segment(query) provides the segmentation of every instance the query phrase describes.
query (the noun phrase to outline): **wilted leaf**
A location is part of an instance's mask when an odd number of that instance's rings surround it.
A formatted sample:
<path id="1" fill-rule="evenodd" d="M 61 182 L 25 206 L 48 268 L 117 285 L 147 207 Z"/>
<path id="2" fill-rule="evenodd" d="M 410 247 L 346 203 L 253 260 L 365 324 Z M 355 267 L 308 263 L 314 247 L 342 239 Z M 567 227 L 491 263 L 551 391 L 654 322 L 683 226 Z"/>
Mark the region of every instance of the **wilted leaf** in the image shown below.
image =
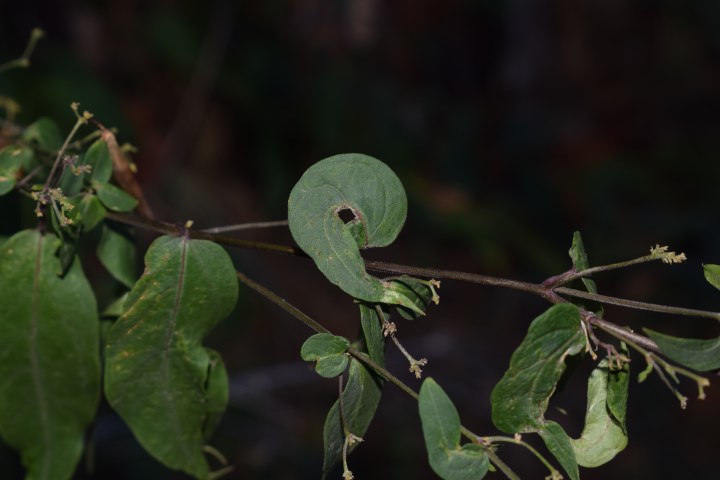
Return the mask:
<path id="1" fill-rule="evenodd" d="M 624 422 L 629 377 L 627 366 L 622 370 L 611 371 L 608 366 L 608 360 L 603 360 L 592 372 L 588 381 L 588 401 L 584 428 L 580 438 L 570 440 L 578 464 L 585 467 L 597 467 L 610 461 L 627 446 L 628 440 Z M 621 414 L 620 419 L 615 413 Z"/>
<path id="2" fill-rule="evenodd" d="M 146 253 L 144 273 L 134 286 L 124 304 L 124 312 L 110 330 L 106 348 L 105 391 L 109 402 L 129 426 L 140 443 L 151 455 L 170 468 L 181 470 L 202 480 L 208 475 L 208 465 L 203 455 L 204 429 L 209 415 L 216 414 L 216 378 L 212 373 L 213 356 L 201 344 L 202 339 L 213 326 L 233 310 L 238 294 L 237 276 L 229 256 L 220 246 L 208 241 L 165 236 L 155 240 Z"/>
<path id="3" fill-rule="evenodd" d="M 85 429 L 94 417 L 100 391 L 99 334 L 95 297 L 77 258 L 63 277 L 57 276 L 62 267 L 55 254 L 60 242 L 53 234 L 40 235 L 36 230 L 27 230 L 16 234 L 3 244 L 0 253 L 0 378 L 0 434 L 7 444 L 19 450 L 29 480 L 66 480 L 70 478 L 82 453 Z"/>

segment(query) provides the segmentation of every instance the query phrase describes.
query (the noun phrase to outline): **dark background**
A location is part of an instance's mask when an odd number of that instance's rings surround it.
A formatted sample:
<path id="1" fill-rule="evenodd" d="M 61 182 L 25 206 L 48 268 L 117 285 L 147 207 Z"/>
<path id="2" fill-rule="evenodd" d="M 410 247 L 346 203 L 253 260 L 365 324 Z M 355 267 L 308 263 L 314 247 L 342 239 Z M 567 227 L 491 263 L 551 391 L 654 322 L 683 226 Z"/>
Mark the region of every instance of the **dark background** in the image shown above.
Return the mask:
<path id="1" fill-rule="evenodd" d="M 596 277 L 601 293 L 654 302 L 718 310 L 720 296 L 702 277 L 701 263 L 720 263 L 717 190 L 720 116 L 720 3 L 712 1 L 445 0 L 441 2 L 408 0 L 182 1 L 0 1 L 0 60 L 18 57 L 33 26 L 48 32 L 33 57 L 33 68 L 0 74 L 0 94 L 13 97 L 24 107 L 17 121 L 28 124 L 41 115 L 51 116 L 68 132 L 75 119 L 68 105 L 75 100 L 138 149 L 139 178 L 158 217 L 172 222 L 193 219 L 199 228 L 242 222 L 285 218 L 288 192 L 307 166 L 337 152 L 363 152 L 387 162 L 403 180 L 410 201 L 407 225 L 393 246 L 366 254 L 371 258 L 538 281 L 569 268 L 567 253 L 573 231 L 581 230 L 592 265 L 639 257 L 657 242 L 685 252 L 690 260 L 681 266 L 650 264 Z M 212 442 L 237 467 L 229 479 L 318 479 L 322 460 L 321 424 L 336 395 L 336 382 L 320 379 L 298 356 L 309 329 L 242 286 L 238 308 L 206 341 L 222 352 L 231 376 L 231 405 Z M 465 425 L 484 436 L 497 433 L 489 419 L 489 395 L 531 320 L 548 306 L 526 294 L 444 281 L 440 302 L 425 319 L 399 323 L 399 338 L 414 355 L 431 359 L 424 375 L 433 376 L 454 399 Z M 583 478 L 716 478 L 719 388 L 713 384 L 706 402 L 695 401 L 695 385 L 683 381 L 682 388 L 691 399 L 686 411 L 653 375 L 642 385 L 632 382 L 629 409 L 630 445 L 613 462 L 598 469 L 582 471 Z M 377 417 L 349 463 L 357 478 L 435 479 L 427 465 L 415 402 L 388 385 Z M 308 260 L 233 250 L 236 265 L 338 334 L 353 338 L 358 332 L 357 306 L 324 279 Z M 77 479 L 181 479 L 144 454 L 120 420 L 102 405 L 94 433 L 95 475 L 80 467 Z M 717 336 L 714 322 L 606 307 L 606 317 L 616 323 L 699 337 Z M 579 434 L 585 409 L 585 379 L 579 374 L 554 400 L 547 416 L 560 421 L 574 437 Z M 499 453 L 524 478 L 543 478 L 547 472 L 523 449 L 506 445 Z M 19 198 L 10 195 L 0 202 L 3 235 L 32 224 L 32 217 L 17 215 Z M 104 305 L 118 289 L 91 257 L 84 265 Z M 0 448 L 0 479 L 22 478 L 16 456 Z M 418 389 L 396 350 L 388 348 L 390 369 Z M 291 244 L 287 230 L 244 233 L 244 237 Z M 153 236 L 138 231 L 138 245 L 144 249 Z M 645 365 L 635 356 L 634 373 Z"/>

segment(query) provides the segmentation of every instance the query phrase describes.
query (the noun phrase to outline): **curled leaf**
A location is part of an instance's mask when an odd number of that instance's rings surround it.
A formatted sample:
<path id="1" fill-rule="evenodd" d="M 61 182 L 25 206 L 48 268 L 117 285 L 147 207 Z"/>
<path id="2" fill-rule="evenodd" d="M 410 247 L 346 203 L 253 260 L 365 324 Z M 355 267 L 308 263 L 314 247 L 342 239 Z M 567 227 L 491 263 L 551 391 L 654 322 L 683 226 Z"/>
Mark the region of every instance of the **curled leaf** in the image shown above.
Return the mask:
<path id="1" fill-rule="evenodd" d="M 401 305 L 418 312 L 416 305 L 397 288 L 367 273 L 359 249 L 387 246 L 395 240 L 405 221 L 407 210 L 407 199 L 401 182 L 389 167 L 375 158 L 360 154 L 343 154 L 327 158 L 310 167 L 303 175 L 292 190 L 288 202 L 288 220 L 291 234 L 301 249 L 313 259 L 319 269 L 330 281 L 355 298 L 369 302 Z M 346 223 L 341 217 L 341 212 L 349 212 L 353 218 Z"/>
<path id="2" fill-rule="evenodd" d="M 609 370 L 609 361 L 603 360 L 592 372 L 588 381 L 588 401 L 584 429 L 579 439 L 570 439 L 578 464 L 585 467 L 597 467 L 610 461 L 627 446 L 628 440 L 624 422 L 629 376 L 626 363 L 623 370 Z"/>

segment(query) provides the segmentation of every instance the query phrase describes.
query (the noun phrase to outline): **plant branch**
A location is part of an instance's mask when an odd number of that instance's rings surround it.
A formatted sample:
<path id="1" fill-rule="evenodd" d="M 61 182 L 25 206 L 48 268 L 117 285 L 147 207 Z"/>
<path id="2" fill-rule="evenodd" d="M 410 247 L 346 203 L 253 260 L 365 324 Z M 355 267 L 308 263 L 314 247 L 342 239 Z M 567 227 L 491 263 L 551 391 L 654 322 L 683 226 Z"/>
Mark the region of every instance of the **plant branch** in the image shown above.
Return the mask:
<path id="1" fill-rule="evenodd" d="M 189 230 L 188 234 L 190 238 L 207 240 L 229 246 L 252 249 L 262 250 L 271 252 L 306 257 L 304 253 L 290 246 L 245 240 L 234 237 L 217 235 L 198 230 Z M 135 215 L 107 211 L 106 217 L 112 220 L 159 233 L 170 235 L 176 235 L 179 231 L 179 225 L 142 217 Z"/>
<path id="2" fill-rule="evenodd" d="M 58 168 L 62 163 L 62 158 L 69 144 L 76 133 L 81 126 L 87 123 L 87 122 L 92 115 L 85 111 L 82 115 L 77 114 L 78 107 L 78 103 L 73 103 L 71 107 L 77 116 L 77 120 L 71 131 L 65 140 L 57 155 L 50 172 L 43 187 L 43 191 L 47 191 L 53 184 L 56 176 L 60 175 L 56 173 Z"/>
<path id="3" fill-rule="evenodd" d="M 694 309 L 662 305 L 631 300 L 614 297 L 563 287 L 557 287 L 553 289 L 556 293 L 594 301 L 605 304 L 615 305 L 634 309 L 687 316 L 708 318 L 716 320 L 720 320 L 720 313 Z"/>
<path id="4" fill-rule="evenodd" d="M 319 333 L 332 333 L 307 315 L 270 290 L 256 282 L 240 272 L 236 272 L 239 280 L 244 284 L 254 290 L 291 315 L 296 318 L 315 331 Z M 371 360 L 368 355 L 354 348 L 350 348 L 347 353 L 352 357 L 365 364 L 387 381 L 395 385 L 417 401 L 419 397 L 415 391 L 383 367 Z M 508 466 L 503 463 L 491 449 L 487 446 L 486 451 L 491 462 L 507 476 L 512 480 L 520 480 Z M 461 427 L 464 435 L 472 441 L 476 442 L 480 437 L 474 434 L 464 427 Z"/>
<path id="5" fill-rule="evenodd" d="M 39 28 L 34 28 L 32 31 L 24 52 L 21 57 L 7 62 L 0 65 L 0 73 L 14 68 L 26 68 L 30 66 L 30 58 L 40 38 L 44 37 L 44 32 Z"/>
<path id="6" fill-rule="evenodd" d="M 589 293 L 564 287 L 551 288 L 552 283 L 544 282 L 539 284 L 465 272 L 412 266 L 372 260 L 365 260 L 367 270 L 383 272 L 401 275 L 403 274 L 429 278 L 455 280 L 482 285 L 513 289 L 534 294 L 554 304 L 569 302 L 557 294 L 568 295 L 626 307 L 682 315 L 698 316 L 716 319 L 720 319 L 720 313 L 652 304 Z M 308 257 L 305 253 L 291 246 L 262 242 L 249 241 L 233 237 L 214 234 L 205 231 L 189 230 L 188 234 L 191 238 L 208 240 L 229 246 L 254 249 L 302 257 Z M 658 346 L 650 339 L 583 310 L 583 314 L 588 314 L 588 322 L 622 340 L 631 341 L 651 351 L 658 352 Z M 177 225 L 124 213 L 107 212 L 107 218 L 116 221 L 164 234 L 175 235 L 179 232 Z"/>
<path id="7" fill-rule="evenodd" d="M 483 441 L 491 443 L 499 443 L 501 442 L 513 444 L 521 446 L 525 448 L 529 451 L 552 473 L 557 471 L 551 463 L 536 449 L 531 445 L 520 439 L 519 434 L 517 438 L 498 436 L 482 437 Z"/>
<path id="8" fill-rule="evenodd" d="M 327 329 L 281 297 L 270 290 L 251 279 L 242 273 L 238 271 L 236 273 L 239 281 L 263 296 L 282 309 L 299 320 L 318 333 L 331 333 Z"/>
<path id="9" fill-rule="evenodd" d="M 288 225 L 288 220 L 282 220 L 280 221 L 252 222 L 211 228 L 202 230 L 205 232 L 212 234 L 226 233 L 227 232 L 245 230 L 266 228 L 283 227 Z"/>

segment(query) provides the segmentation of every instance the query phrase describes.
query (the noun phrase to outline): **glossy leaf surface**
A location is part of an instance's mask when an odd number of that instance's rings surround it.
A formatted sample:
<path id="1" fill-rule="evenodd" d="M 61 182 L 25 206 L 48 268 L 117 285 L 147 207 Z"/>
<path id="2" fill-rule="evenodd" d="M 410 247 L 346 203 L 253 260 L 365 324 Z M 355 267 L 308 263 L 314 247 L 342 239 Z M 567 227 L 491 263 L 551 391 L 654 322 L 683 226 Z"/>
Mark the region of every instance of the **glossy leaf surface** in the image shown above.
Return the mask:
<path id="1" fill-rule="evenodd" d="M 0 377 L 0 435 L 6 443 L 19 451 L 29 480 L 68 480 L 82 454 L 84 431 L 94 416 L 100 392 L 99 325 L 94 294 L 76 258 L 64 276 L 57 276 L 61 268 L 56 252 L 61 242 L 52 234 L 40 235 L 36 230 L 26 230 L 15 235 L 3 244 L 0 253 Z"/>
<path id="2" fill-rule="evenodd" d="M 217 413 L 216 386 L 208 387 L 208 380 L 217 380 L 212 374 L 213 355 L 200 345 L 203 338 L 212 327 L 232 311 L 238 295 L 238 286 L 235 271 L 228 254 L 219 246 L 211 242 L 166 236 L 155 240 L 148 250 L 145 259 L 145 272 L 135 284 L 124 304 L 124 312 L 109 331 L 106 349 L 105 391 L 109 402 L 129 426 L 140 443 L 149 453 L 168 467 L 184 471 L 197 478 L 206 478 L 209 469 L 203 454 L 204 430 L 208 417 Z"/>
<path id="3" fill-rule="evenodd" d="M 318 333 L 308 338 L 303 344 L 301 348 L 301 357 L 307 361 L 317 361 L 315 369 L 318 374 L 324 377 L 329 378 L 335 377 L 343 372 L 347 366 L 349 358 L 346 352 L 350 346 L 350 342 L 346 338 L 326 333 Z"/>
<path id="4" fill-rule="evenodd" d="M 474 480 L 482 478 L 487 472 L 489 466 L 488 457 L 481 446 L 473 444 L 460 445 L 461 431 L 461 424 L 457 410 L 451 400 L 439 385 L 431 378 L 427 378 L 423 383 L 420 390 L 418 404 L 424 438 L 430 465 L 434 472 L 445 480 Z"/>
<path id="5" fill-rule="evenodd" d="M 664 334 L 648 329 L 644 329 L 648 336 L 658 344 L 661 353 L 670 359 L 679 364 L 690 368 L 702 372 L 720 369 L 720 337 L 713 339 L 692 339 L 676 337 Z"/>
<path id="6" fill-rule="evenodd" d="M 584 428 L 580 438 L 571 440 L 572 447 L 578 464 L 585 467 L 596 467 L 604 464 L 611 460 L 627 446 L 628 440 L 624 422 L 629 377 L 627 366 L 622 370 L 611 371 L 608 366 L 608 360 L 603 360 L 592 372 L 588 381 L 588 401 Z M 616 416 L 615 412 L 621 412 L 621 419 Z M 617 392 L 611 394 L 612 389 Z"/>
<path id="7" fill-rule="evenodd" d="M 289 227 L 293 237 L 302 250 L 312 258 L 322 273 L 332 282 L 353 297 L 370 302 L 396 304 L 403 305 L 413 310 L 418 309 L 406 296 L 366 272 L 364 262 L 359 250 L 365 248 L 386 246 L 394 241 L 403 226 L 407 211 L 407 199 L 401 182 L 389 167 L 375 158 L 360 154 L 343 154 L 327 158 L 310 167 L 303 175 L 292 190 L 288 202 L 288 215 Z M 355 218 L 346 224 L 340 216 L 340 211 L 350 210 Z"/>
<path id="8" fill-rule="evenodd" d="M 343 409 L 349 432 L 359 437 L 364 436 L 376 412 L 381 396 L 381 388 L 378 380 L 361 362 L 351 358 L 347 382 L 343 390 Z M 326 418 L 323 431 L 324 447 L 323 476 L 330 474 L 332 469 L 339 463 L 345 438 L 339 411 L 339 404 L 337 400 L 330 410 Z M 357 442 L 348 447 L 351 452 L 358 444 Z"/>

